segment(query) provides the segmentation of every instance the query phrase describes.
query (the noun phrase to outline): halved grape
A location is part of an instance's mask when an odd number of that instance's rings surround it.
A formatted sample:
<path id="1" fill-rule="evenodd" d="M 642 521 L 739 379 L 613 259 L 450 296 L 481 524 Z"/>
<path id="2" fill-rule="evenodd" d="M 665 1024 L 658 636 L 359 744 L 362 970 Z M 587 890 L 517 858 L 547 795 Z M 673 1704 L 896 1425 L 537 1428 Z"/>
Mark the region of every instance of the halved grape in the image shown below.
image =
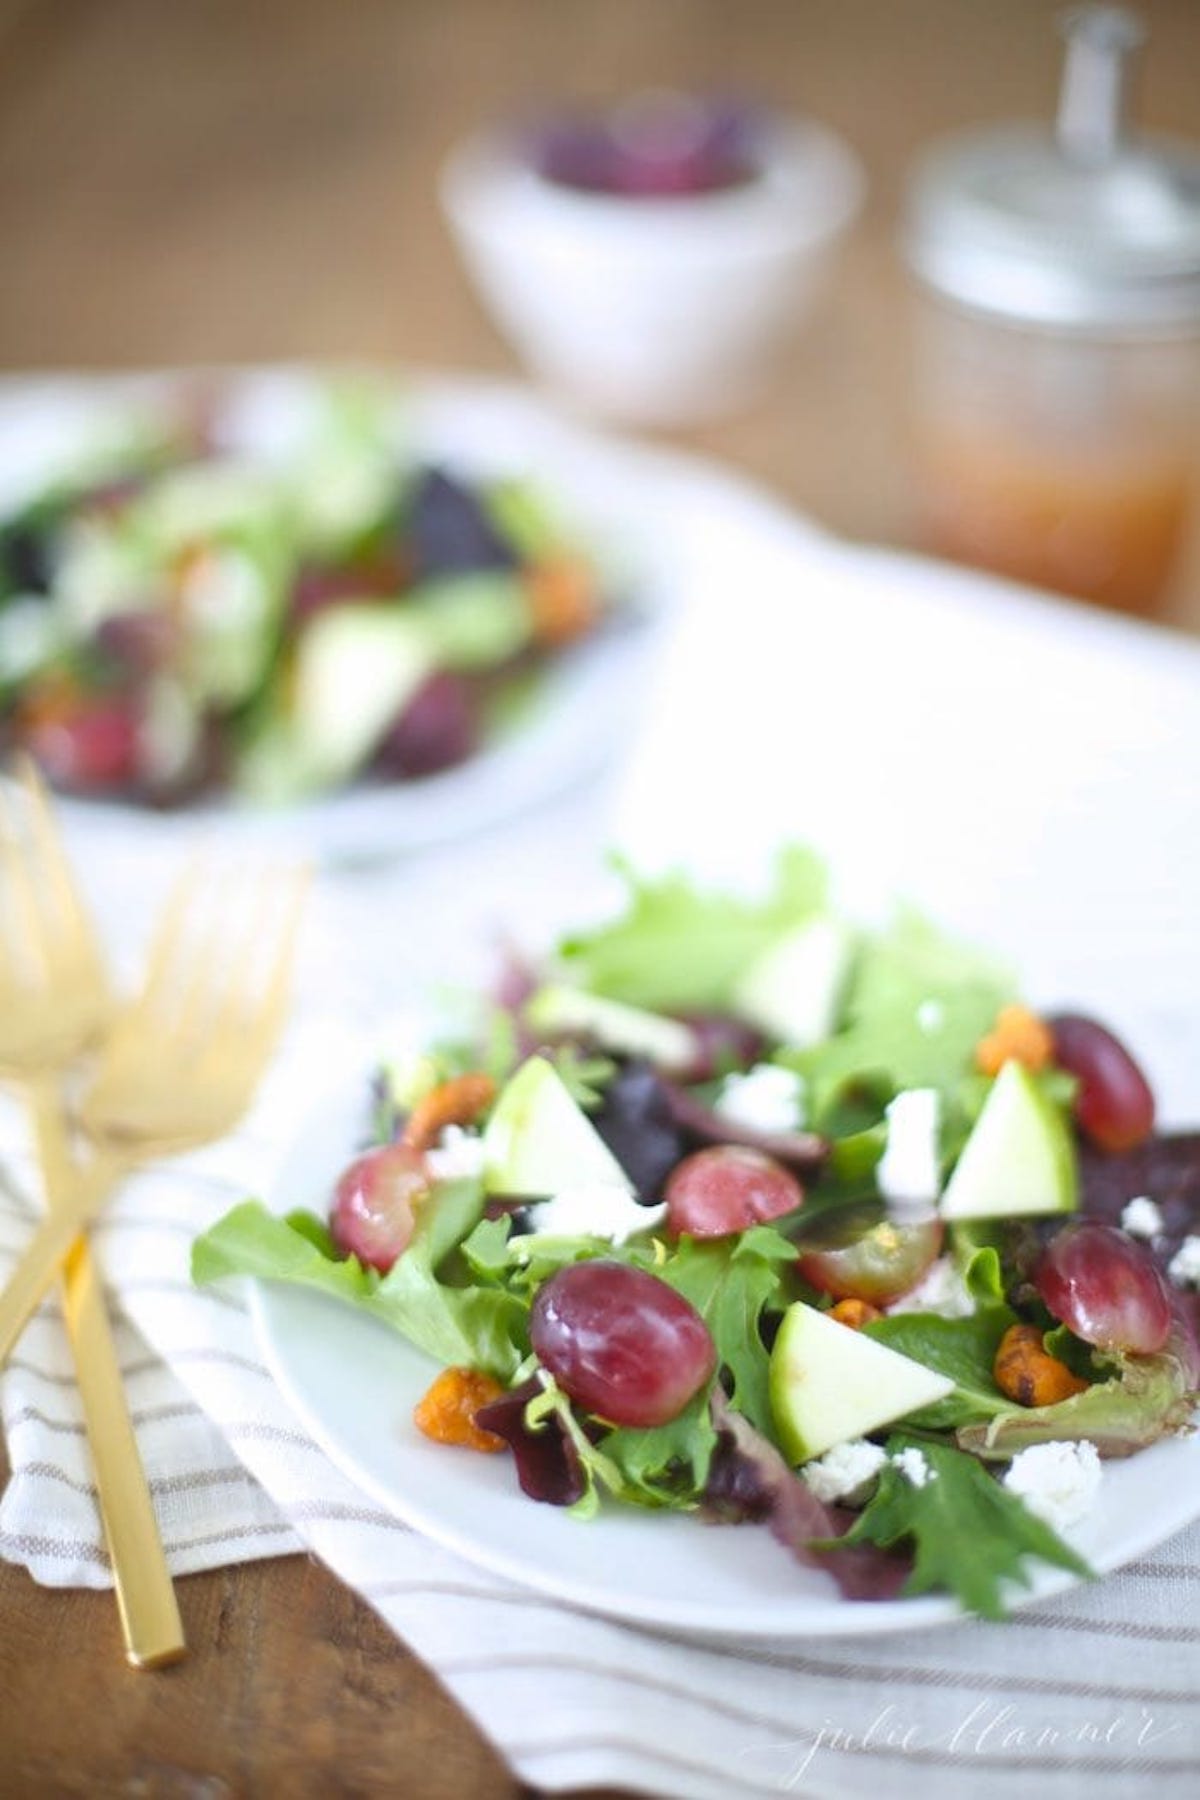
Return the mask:
<path id="1" fill-rule="evenodd" d="M 1035 1274 L 1035 1287 L 1048 1310 L 1080 1339 L 1101 1349 L 1153 1355 L 1166 1345 L 1173 1321 L 1172 1296 L 1147 1250 L 1115 1227 L 1084 1220 L 1061 1229 L 1045 1248 Z"/>
<path id="2" fill-rule="evenodd" d="M 132 786 L 140 774 L 141 722 L 134 705 L 122 698 L 101 695 L 81 697 L 60 709 L 49 709 L 34 718 L 25 731 L 25 742 L 53 785 L 75 792 L 98 793 Z"/>
<path id="3" fill-rule="evenodd" d="M 376 765 L 387 773 L 408 777 L 430 775 L 465 761 L 476 749 L 480 738 L 479 707 L 475 693 L 463 677 L 444 670 L 428 676 L 388 731 L 376 755 Z"/>
<path id="4" fill-rule="evenodd" d="M 799 1182 L 787 1168 L 761 1152 L 739 1145 L 716 1145 L 687 1156 L 670 1174 L 664 1191 L 669 1228 L 673 1235 L 687 1234 L 699 1238 L 723 1237 L 794 1211 L 803 1204 L 804 1192 Z"/>
<path id="5" fill-rule="evenodd" d="M 1107 1028 L 1091 1018 L 1075 1014 L 1060 1014 L 1048 1020 L 1054 1041 L 1055 1063 L 1076 1077 L 1079 1084 L 1074 1109 L 1079 1128 L 1101 1149 L 1113 1152 L 1131 1150 L 1152 1134 L 1155 1118 L 1155 1101 L 1147 1080 L 1129 1052 Z"/>
<path id="6" fill-rule="evenodd" d="M 431 1185 L 422 1155 L 401 1145 L 389 1145 L 365 1153 L 349 1165 L 337 1182 L 329 1229 L 336 1245 L 343 1253 L 356 1256 L 363 1264 L 386 1274 L 410 1242 L 415 1222 L 414 1206 L 428 1195 Z"/>
<path id="7" fill-rule="evenodd" d="M 940 1253 L 944 1232 L 943 1220 L 934 1213 L 902 1221 L 891 1219 L 881 1207 L 874 1203 L 837 1209 L 805 1235 L 798 1246 L 800 1272 L 813 1287 L 836 1300 L 857 1299 L 883 1306 L 911 1291 L 921 1281 Z"/>
<path id="8" fill-rule="evenodd" d="M 544 1283 L 534 1300 L 530 1320 L 531 1344 L 539 1360 L 569 1396 L 588 1411 L 620 1426 L 653 1427 L 673 1419 L 714 1373 L 717 1352 L 707 1325 L 693 1306 L 666 1283 L 644 1271 L 602 1258 L 565 1266 Z"/>

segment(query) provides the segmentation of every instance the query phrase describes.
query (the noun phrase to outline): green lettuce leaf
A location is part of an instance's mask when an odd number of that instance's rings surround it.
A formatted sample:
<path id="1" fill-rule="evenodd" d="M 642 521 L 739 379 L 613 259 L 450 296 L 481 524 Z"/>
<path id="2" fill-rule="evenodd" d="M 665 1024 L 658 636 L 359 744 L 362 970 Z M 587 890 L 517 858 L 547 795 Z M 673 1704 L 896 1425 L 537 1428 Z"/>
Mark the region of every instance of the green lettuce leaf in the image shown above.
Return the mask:
<path id="1" fill-rule="evenodd" d="M 844 1027 L 824 1043 L 780 1058 L 803 1074 L 808 1084 L 811 1123 L 820 1130 L 848 1094 L 866 1082 L 884 1082 L 893 1090 L 934 1086 L 959 1109 L 961 1084 L 972 1068 L 975 1045 L 993 1024 L 1000 1006 L 1016 998 L 1009 974 L 989 958 L 951 938 L 916 913 L 904 909 L 889 929 L 862 944 L 846 998 Z"/>
<path id="2" fill-rule="evenodd" d="M 623 1498 L 645 1506 L 679 1508 L 698 1504 L 706 1483 L 717 1434 L 712 1419 L 707 1385 L 672 1421 L 654 1428 L 617 1428 L 604 1437 L 602 1448 L 610 1463 L 621 1472 Z"/>
<path id="3" fill-rule="evenodd" d="M 873 1544 L 886 1549 L 908 1545 L 915 1564 L 903 1591 L 910 1595 L 945 1590 L 955 1595 L 967 1610 L 993 1620 L 1005 1617 L 1004 1583 L 1029 1586 L 1028 1561 L 1035 1558 L 1086 1577 L 1092 1573 L 1086 1562 L 972 1457 L 950 1447 L 893 1435 L 886 1446 L 890 1454 L 916 1444 L 930 1468 L 930 1477 L 919 1487 L 893 1461 L 882 1470 L 875 1493 L 844 1537 L 832 1541 L 834 1545 Z"/>
<path id="4" fill-rule="evenodd" d="M 1116 1371 L 1110 1378 L 1052 1405 L 1027 1409 L 1009 1404 L 986 1421 L 965 1425 L 956 1432 L 958 1444 L 979 1458 L 1007 1460 L 1031 1445 L 1052 1441 L 1092 1441 L 1103 1458 L 1130 1454 L 1187 1427 L 1198 1397 L 1183 1348 L 1169 1345 L 1162 1353 L 1148 1356 L 1114 1353 L 1112 1359 Z"/>
<path id="5" fill-rule="evenodd" d="M 471 1366 L 508 1382 L 528 1352 L 527 1308 L 521 1297 L 496 1284 L 448 1285 L 437 1277 L 441 1266 L 482 1217 L 482 1196 L 476 1182 L 448 1183 L 420 1209 L 411 1244 L 386 1276 L 364 1266 L 354 1257 L 337 1259 L 321 1224 L 305 1214 L 282 1219 L 254 1200 L 235 1207 L 192 1245 L 192 1278 L 199 1284 L 239 1275 L 311 1286 L 377 1317 L 439 1363 Z"/>
<path id="6" fill-rule="evenodd" d="M 557 952 L 570 980 L 588 990 L 657 1012 L 719 1011 L 728 1006 L 734 986 L 749 962 L 791 927 L 821 911 L 826 903 L 827 879 L 823 865 L 812 852 L 793 845 L 779 854 L 770 892 L 760 902 L 699 891 L 687 877 L 677 873 L 654 879 L 640 879 L 627 864 L 618 865 L 632 892 L 625 916 L 588 934 L 566 938 Z"/>
<path id="7" fill-rule="evenodd" d="M 908 1416 L 905 1423 L 927 1430 L 948 1430 L 991 1419 L 1010 1408 L 1012 1402 L 996 1387 L 992 1372 L 997 1349 L 1005 1331 L 1017 1317 L 1007 1306 L 993 1305 L 966 1318 L 950 1319 L 926 1313 L 897 1313 L 863 1326 L 864 1333 L 955 1382 L 954 1392 Z"/>
<path id="8" fill-rule="evenodd" d="M 769 1358 L 760 1327 L 765 1310 L 782 1310 L 789 1295 L 783 1286 L 795 1264 L 796 1248 L 771 1227 L 758 1226 L 735 1237 L 705 1240 L 682 1238 L 677 1250 L 651 1271 L 683 1295 L 705 1319 L 717 1347 L 718 1366 L 726 1371 L 730 1402 L 767 1436 L 773 1432 L 768 1380 Z"/>

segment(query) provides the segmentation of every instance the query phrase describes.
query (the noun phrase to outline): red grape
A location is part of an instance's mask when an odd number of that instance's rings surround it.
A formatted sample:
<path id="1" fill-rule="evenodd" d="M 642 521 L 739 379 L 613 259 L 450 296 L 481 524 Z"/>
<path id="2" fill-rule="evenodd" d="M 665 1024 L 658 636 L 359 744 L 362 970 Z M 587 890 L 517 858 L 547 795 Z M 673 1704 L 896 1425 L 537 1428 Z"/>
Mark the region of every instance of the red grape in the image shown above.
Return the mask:
<path id="1" fill-rule="evenodd" d="M 707 1325 L 693 1306 L 666 1283 L 644 1271 L 612 1261 L 599 1259 L 568 1265 L 546 1280 L 534 1300 L 530 1322 L 531 1343 L 539 1360 L 569 1396 L 587 1410 L 619 1426 L 652 1427 L 673 1419 L 710 1378 L 716 1366 L 716 1349 Z"/>
<path id="2" fill-rule="evenodd" d="M 140 762 L 140 720 L 131 706 L 121 699 L 98 696 L 73 702 L 59 710 L 52 709 L 32 720 L 25 733 L 27 746 L 54 785 L 79 792 L 97 792 L 129 786 L 138 778 Z"/>
<path id="3" fill-rule="evenodd" d="M 330 1221 L 331 1234 L 340 1251 L 385 1274 L 407 1247 L 415 1225 L 415 1205 L 427 1197 L 431 1184 L 422 1155 L 401 1145 L 390 1145 L 366 1152 L 349 1165 L 337 1183 Z"/>
<path id="4" fill-rule="evenodd" d="M 725 1236 L 794 1211 L 803 1204 L 803 1188 L 791 1172 L 762 1152 L 739 1145 L 717 1145 L 695 1152 L 678 1164 L 669 1176 L 664 1190 L 670 1232 L 704 1238 Z"/>
<path id="5" fill-rule="evenodd" d="M 1169 1337 L 1173 1318 L 1172 1297 L 1149 1252 L 1116 1227 L 1085 1220 L 1060 1230 L 1045 1249 L 1035 1273 L 1035 1287 L 1049 1311 L 1078 1337 L 1099 1348 L 1151 1355 L 1161 1350 Z"/>
<path id="6" fill-rule="evenodd" d="M 940 1253 L 944 1231 L 943 1221 L 935 1214 L 900 1222 L 881 1215 L 878 1207 L 873 1204 L 865 1208 L 857 1206 L 837 1211 L 804 1238 L 799 1247 L 799 1271 L 812 1286 L 836 1300 L 852 1298 L 883 1306 L 909 1292 L 920 1282 Z"/>
<path id="7" fill-rule="evenodd" d="M 1082 1132 L 1102 1150 L 1114 1152 L 1130 1150 L 1145 1140 L 1154 1128 L 1155 1108 L 1154 1096 L 1140 1068 L 1119 1040 L 1101 1024 L 1080 1014 L 1060 1014 L 1048 1021 L 1054 1040 L 1055 1063 L 1076 1077 L 1079 1084 L 1075 1102 L 1075 1116 Z"/>
<path id="8" fill-rule="evenodd" d="M 433 774 L 467 760 L 477 747 L 480 734 L 479 710 L 475 694 L 463 677 L 443 670 L 428 677 L 392 725 L 377 752 L 377 766 L 389 774 L 411 777 Z"/>

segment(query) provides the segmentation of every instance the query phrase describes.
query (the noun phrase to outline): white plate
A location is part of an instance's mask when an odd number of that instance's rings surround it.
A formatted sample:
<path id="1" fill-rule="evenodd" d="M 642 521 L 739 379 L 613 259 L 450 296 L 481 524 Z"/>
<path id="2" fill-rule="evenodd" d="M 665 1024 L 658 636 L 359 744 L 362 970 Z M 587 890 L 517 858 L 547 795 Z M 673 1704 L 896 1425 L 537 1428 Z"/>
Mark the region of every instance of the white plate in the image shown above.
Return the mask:
<path id="1" fill-rule="evenodd" d="M 686 463 L 589 432 L 558 415 L 521 388 L 487 380 L 396 378 L 396 437 L 423 458 L 441 458 L 469 473 L 537 476 L 605 562 L 633 603 L 612 629 L 550 667 L 521 725 L 464 766 L 414 783 L 354 788 L 294 807 L 272 811 L 213 801 L 166 814 L 109 802 L 63 802 L 76 840 L 102 847 L 119 825 L 126 840 L 173 841 L 232 835 L 341 862 L 371 859 L 463 836 L 550 798 L 594 774 L 629 737 L 637 712 L 640 681 L 655 647 L 657 628 L 673 600 L 663 508 L 680 482 L 704 483 Z M 187 384 L 219 392 L 226 437 L 258 455 L 285 455 L 311 421 L 321 382 L 319 373 L 283 368 L 182 372 L 118 377 L 15 378 L 0 384 L 0 510 L 33 493 L 136 406 Z"/>
<path id="2" fill-rule="evenodd" d="M 323 1295 L 280 1284 L 256 1283 L 252 1308 L 266 1358 L 283 1392 L 315 1440 L 352 1480 L 398 1517 L 473 1563 L 585 1609 L 641 1625 L 710 1636 L 783 1640 L 905 1631 L 958 1618 L 956 1603 L 942 1597 L 874 1603 L 844 1601 L 828 1577 L 793 1561 L 762 1527 L 707 1527 L 692 1517 L 610 1505 L 588 1523 L 520 1494 L 510 1457 L 477 1455 L 437 1446 L 416 1431 L 410 1413 L 437 1371 L 435 1365 L 386 1327 Z M 1106 1465 L 1100 1503 L 1070 1539 L 1098 1572 L 1111 1571 L 1139 1556 L 1190 1521 L 1200 1509 L 1200 1437 L 1163 1443 L 1125 1462 Z M 364 1140 L 365 1081 L 336 1098 L 302 1135 L 282 1168 L 274 1192 L 275 1211 L 306 1207 L 324 1215 L 335 1177 Z M 1041 1599 L 1075 1584 L 1065 1572 L 1037 1566 L 1029 1599 Z"/>

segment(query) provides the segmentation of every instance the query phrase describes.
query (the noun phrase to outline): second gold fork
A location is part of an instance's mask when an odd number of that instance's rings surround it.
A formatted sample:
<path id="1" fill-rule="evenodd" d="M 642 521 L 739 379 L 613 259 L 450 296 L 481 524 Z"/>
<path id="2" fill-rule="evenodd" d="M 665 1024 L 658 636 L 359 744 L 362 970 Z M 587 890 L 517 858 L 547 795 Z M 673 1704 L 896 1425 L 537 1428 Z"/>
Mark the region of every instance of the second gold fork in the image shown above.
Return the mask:
<path id="1" fill-rule="evenodd" d="M 27 1097 L 50 1213 L 70 1214 L 80 1176 L 70 1156 L 60 1084 L 62 1070 L 100 1033 L 112 1009 L 99 955 L 39 780 L 28 766 L 0 813 L 0 887 L 8 928 L 0 984 L 4 1020 L 0 1026 L 0 1062 Z M 183 1628 L 123 1387 L 121 1370 L 87 1238 L 80 1236 L 72 1248 L 62 1273 L 63 1302 L 128 1660 L 138 1668 L 160 1667 L 186 1654 Z"/>

